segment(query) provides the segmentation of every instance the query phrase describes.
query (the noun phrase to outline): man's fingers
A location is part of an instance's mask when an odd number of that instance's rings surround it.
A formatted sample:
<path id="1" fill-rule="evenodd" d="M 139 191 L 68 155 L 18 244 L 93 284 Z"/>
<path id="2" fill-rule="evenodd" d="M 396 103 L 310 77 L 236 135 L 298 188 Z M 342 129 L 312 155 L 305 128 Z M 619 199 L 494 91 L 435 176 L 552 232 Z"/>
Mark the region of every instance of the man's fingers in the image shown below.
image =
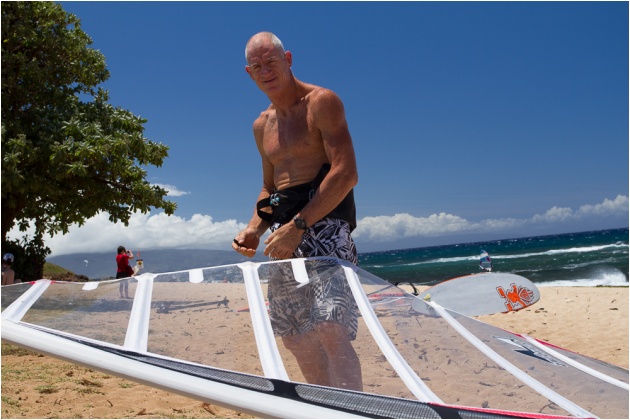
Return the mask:
<path id="1" fill-rule="evenodd" d="M 256 252 L 255 250 L 243 247 L 238 251 L 245 256 L 250 258 L 254 256 Z"/>

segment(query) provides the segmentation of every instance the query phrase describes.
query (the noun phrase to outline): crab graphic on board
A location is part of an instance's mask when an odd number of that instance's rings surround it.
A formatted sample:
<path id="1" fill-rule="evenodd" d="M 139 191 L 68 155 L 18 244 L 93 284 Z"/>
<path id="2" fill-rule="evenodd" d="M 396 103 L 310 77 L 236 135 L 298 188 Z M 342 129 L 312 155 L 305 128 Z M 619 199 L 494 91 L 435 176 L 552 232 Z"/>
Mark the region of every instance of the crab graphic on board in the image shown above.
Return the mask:
<path id="1" fill-rule="evenodd" d="M 517 311 L 526 307 L 534 303 L 535 293 L 527 287 L 518 286 L 512 282 L 511 289 L 505 289 L 502 287 L 497 287 L 497 291 L 500 296 L 505 299 L 505 305 L 508 311 Z"/>

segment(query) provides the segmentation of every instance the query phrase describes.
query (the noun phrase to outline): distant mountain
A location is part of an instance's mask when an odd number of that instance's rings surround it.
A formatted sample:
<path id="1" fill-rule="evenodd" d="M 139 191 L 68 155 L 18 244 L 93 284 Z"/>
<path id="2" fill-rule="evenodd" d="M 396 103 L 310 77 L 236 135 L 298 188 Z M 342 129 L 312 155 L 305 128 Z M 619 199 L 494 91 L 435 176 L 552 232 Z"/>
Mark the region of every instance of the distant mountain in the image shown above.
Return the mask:
<path id="1" fill-rule="evenodd" d="M 141 250 L 141 257 L 144 262 L 144 272 L 156 273 L 238 263 L 246 261 L 266 261 L 269 259 L 260 253 L 251 259 L 245 257 L 232 251 L 192 249 L 185 250 L 179 249 L 169 250 Z M 115 252 L 109 253 L 80 253 L 56 256 L 48 258 L 47 261 L 62 267 L 79 275 L 84 275 L 93 280 L 116 277 L 116 269 Z M 130 265 L 135 266 L 135 260 L 130 260 Z"/>

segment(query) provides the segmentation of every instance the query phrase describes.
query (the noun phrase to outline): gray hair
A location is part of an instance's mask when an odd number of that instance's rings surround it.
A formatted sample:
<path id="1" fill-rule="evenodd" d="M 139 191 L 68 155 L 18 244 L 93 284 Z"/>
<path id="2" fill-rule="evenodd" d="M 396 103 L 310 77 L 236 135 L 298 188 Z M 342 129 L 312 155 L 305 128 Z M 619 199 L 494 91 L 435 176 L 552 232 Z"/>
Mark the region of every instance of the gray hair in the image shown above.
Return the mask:
<path id="1" fill-rule="evenodd" d="M 275 48 L 284 54 L 285 50 L 283 45 L 280 39 L 274 34 L 270 32 L 261 32 L 256 34 L 250 38 L 246 45 L 245 50 L 245 57 L 247 62 L 247 57 L 249 49 L 253 39 L 261 35 L 268 37 L 271 41 Z"/>

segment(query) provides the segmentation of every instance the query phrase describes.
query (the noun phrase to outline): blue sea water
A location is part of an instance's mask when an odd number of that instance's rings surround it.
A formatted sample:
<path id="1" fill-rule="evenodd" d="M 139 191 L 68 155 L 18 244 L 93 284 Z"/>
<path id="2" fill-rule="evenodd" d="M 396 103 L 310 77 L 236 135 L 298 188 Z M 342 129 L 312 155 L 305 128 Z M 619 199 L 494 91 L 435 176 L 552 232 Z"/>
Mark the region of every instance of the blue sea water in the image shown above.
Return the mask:
<path id="1" fill-rule="evenodd" d="M 423 285 L 432 285 L 448 279 L 479 272 L 479 257 L 482 250 L 488 251 L 493 263 L 493 271 L 518 274 L 541 286 L 628 286 L 629 256 L 629 232 L 627 228 L 619 229 L 500 240 L 493 241 L 365 253 L 359 255 L 359 265 L 364 269 L 393 283 L 406 282 Z"/>

